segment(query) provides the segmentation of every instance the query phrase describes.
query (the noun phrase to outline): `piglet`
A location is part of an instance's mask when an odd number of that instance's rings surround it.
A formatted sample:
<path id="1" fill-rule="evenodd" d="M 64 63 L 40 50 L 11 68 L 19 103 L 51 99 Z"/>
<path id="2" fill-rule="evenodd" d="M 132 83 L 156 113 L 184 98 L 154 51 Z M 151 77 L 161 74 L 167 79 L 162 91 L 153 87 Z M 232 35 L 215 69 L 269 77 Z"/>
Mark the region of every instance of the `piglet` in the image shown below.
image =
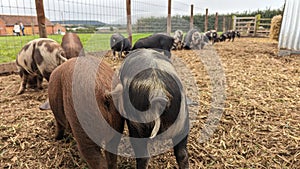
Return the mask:
<path id="1" fill-rule="evenodd" d="M 41 89 L 42 87 L 42 79 L 45 78 L 48 82 L 51 73 L 56 67 L 66 61 L 65 54 L 63 49 L 60 44 L 53 40 L 48 38 L 41 38 L 30 41 L 26 44 L 17 55 L 16 62 L 22 81 L 19 89 L 16 95 L 21 94 L 25 91 L 27 83 L 28 83 L 29 79 L 34 79 L 36 76 L 37 87 Z"/>

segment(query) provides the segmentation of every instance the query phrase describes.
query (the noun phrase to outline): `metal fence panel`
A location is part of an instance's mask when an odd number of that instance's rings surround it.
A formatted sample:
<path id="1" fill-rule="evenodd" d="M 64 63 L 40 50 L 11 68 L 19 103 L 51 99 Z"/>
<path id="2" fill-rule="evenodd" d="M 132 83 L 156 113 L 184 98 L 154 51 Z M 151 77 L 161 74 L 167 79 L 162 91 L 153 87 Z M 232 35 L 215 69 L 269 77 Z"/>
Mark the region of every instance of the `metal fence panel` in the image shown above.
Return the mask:
<path id="1" fill-rule="evenodd" d="M 86 43 L 83 44 L 87 51 L 109 50 L 109 38 L 112 33 L 119 32 L 127 36 L 127 25 L 126 0 L 43 0 L 46 19 L 46 30 L 48 37 L 54 39 L 60 43 L 62 35 L 66 32 L 73 31 L 80 35 Z M 35 0 L 0 0 L 0 49 L 0 62 L 5 62 L 14 60 L 17 54 L 24 45 L 29 41 L 38 38 L 39 33 L 35 3 Z M 157 0 L 148 1 L 140 0 L 131 0 L 131 19 L 133 36 L 135 40 L 143 36 L 147 36 L 153 33 L 167 33 L 168 0 L 161 1 Z M 178 28 L 186 32 L 190 29 L 191 0 L 171 0 L 171 36 Z M 193 4 L 194 22 L 194 28 L 204 32 L 205 9 L 201 7 L 201 2 Z M 15 24 L 22 23 L 25 27 L 24 36 L 19 36 L 13 30 Z M 208 29 L 214 29 L 215 15 L 209 16 Z M 223 17 L 219 17 L 219 22 L 221 26 L 218 30 L 222 30 Z M 230 20 L 227 20 L 225 26 L 230 25 Z"/>
<path id="2" fill-rule="evenodd" d="M 279 49 L 282 51 L 278 53 L 280 54 L 278 55 L 284 55 L 294 53 L 299 53 L 300 49 L 300 30 L 299 32 L 300 24 L 300 12 L 299 14 L 300 8 L 300 1 L 298 0 L 286 0 L 285 8 L 283 16 L 282 24 L 279 39 Z"/>

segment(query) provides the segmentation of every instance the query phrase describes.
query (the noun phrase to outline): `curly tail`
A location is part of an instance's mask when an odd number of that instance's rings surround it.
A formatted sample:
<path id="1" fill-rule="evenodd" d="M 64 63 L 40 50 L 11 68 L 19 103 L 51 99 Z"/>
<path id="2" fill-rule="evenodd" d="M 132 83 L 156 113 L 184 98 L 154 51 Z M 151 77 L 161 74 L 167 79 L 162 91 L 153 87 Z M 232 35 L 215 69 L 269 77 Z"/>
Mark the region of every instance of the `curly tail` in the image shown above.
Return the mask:
<path id="1" fill-rule="evenodd" d="M 159 116 L 165 109 L 167 105 L 168 107 L 169 100 L 165 94 L 165 93 L 160 90 L 154 92 L 152 92 L 150 96 L 150 110 L 155 116 L 156 117 L 154 126 L 151 133 L 150 138 L 154 138 L 157 135 L 160 128 L 161 122 L 161 120 Z"/>

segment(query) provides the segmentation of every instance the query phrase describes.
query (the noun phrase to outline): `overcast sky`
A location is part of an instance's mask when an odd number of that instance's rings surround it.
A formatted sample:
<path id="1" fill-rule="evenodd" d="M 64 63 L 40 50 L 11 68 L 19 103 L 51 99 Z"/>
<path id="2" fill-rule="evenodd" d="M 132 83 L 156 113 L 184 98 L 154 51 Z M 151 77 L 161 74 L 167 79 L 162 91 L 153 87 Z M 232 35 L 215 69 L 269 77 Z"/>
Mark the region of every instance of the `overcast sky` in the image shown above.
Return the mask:
<path id="1" fill-rule="evenodd" d="M 108 23 L 126 23 L 126 0 L 44 0 L 44 5 L 46 17 L 53 21 L 54 20 L 96 20 Z M 255 11 L 259 9 L 263 10 L 268 8 L 275 9 L 282 8 L 284 4 L 285 0 L 172 0 L 172 15 L 190 15 L 190 5 L 194 3 L 194 14 L 204 14 L 207 7 L 210 14 L 218 13 L 223 14 L 248 11 Z M 167 16 L 167 6 L 168 0 L 131 0 L 132 8 L 132 13 L 133 21 L 140 17 L 159 16 Z M 36 15 L 35 6 L 35 0 L 0 0 L 0 14 L 21 15 Z"/>

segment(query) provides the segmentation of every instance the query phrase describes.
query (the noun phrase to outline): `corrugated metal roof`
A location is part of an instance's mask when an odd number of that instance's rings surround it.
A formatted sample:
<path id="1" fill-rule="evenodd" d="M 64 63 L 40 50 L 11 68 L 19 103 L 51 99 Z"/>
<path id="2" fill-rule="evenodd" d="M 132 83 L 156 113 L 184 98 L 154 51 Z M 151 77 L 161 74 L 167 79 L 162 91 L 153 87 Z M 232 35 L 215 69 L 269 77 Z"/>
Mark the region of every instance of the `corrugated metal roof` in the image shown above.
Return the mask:
<path id="1" fill-rule="evenodd" d="M 288 53 L 298 53 L 300 50 L 300 1 L 298 0 L 286 0 L 282 23 L 281 28 L 279 39 L 279 48 L 281 51 L 284 50 L 291 51 Z"/>

